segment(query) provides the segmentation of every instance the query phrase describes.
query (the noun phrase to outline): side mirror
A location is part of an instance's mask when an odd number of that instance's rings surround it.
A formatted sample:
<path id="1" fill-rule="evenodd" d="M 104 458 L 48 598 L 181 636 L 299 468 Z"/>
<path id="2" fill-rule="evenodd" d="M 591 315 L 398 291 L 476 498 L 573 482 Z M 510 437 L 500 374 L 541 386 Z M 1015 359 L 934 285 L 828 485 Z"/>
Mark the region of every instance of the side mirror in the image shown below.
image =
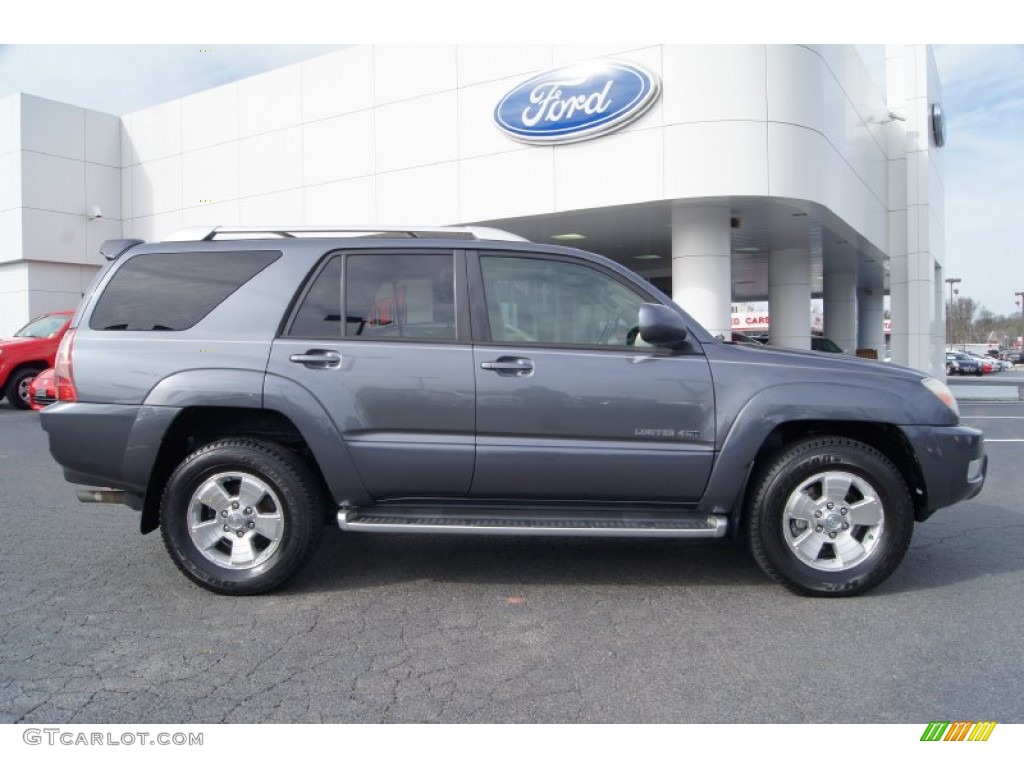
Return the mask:
<path id="1" fill-rule="evenodd" d="M 674 311 L 665 305 L 653 304 L 642 304 L 639 310 L 639 335 L 646 342 L 655 346 L 676 347 L 687 339 L 688 330 L 682 318 Z"/>

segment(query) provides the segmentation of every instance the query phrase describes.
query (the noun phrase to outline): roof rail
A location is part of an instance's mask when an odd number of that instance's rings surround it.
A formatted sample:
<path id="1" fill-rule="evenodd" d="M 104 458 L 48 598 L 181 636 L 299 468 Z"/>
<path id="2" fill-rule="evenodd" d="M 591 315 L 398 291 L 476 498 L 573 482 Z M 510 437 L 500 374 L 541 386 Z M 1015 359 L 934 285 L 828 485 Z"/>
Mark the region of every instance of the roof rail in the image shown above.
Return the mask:
<path id="1" fill-rule="evenodd" d="M 245 226 L 188 227 L 177 231 L 162 240 L 165 242 L 203 241 L 245 239 L 351 237 L 391 237 L 526 241 L 525 238 L 503 230 L 487 227 L 464 226 L 434 227 L 358 226 L 302 226 L 265 227 Z"/>

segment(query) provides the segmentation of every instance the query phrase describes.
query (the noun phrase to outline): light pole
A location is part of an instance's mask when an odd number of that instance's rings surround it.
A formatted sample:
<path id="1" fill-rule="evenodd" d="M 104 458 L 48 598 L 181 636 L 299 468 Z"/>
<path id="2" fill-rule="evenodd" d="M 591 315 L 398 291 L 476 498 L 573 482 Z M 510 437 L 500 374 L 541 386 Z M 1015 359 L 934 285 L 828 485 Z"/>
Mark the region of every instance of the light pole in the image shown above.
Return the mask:
<path id="1" fill-rule="evenodd" d="M 946 278 L 945 281 L 949 285 L 950 291 L 950 300 L 948 317 L 949 323 L 949 329 L 948 336 L 950 347 L 955 346 L 955 327 L 953 319 L 954 285 L 962 282 L 962 278 Z"/>
<path id="2" fill-rule="evenodd" d="M 1019 300 L 1016 303 L 1021 306 L 1021 310 L 1022 320 L 1024 320 L 1024 292 L 1017 292 L 1013 295 Z"/>

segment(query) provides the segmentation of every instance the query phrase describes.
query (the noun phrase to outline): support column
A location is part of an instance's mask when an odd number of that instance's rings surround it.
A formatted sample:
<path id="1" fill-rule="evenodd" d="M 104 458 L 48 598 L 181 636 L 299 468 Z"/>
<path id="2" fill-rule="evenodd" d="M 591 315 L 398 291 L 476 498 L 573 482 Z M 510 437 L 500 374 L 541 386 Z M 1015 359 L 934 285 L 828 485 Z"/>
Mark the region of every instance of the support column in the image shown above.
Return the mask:
<path id="1" fill-rule="evenodd" d="M 677 204 L 672 211 L 672 298 L 712 334 L 727 339 L 731 339 L 731 248 L 730 209 L 725 206 L 706 206 Z"/>
<path id="2" fill-rule="evenodd" d="M 769 256 L 769 287 L 770 344 L 800 349 L 810 349 L 810 304 L 811 296 L 810 273 L 810 251 L 804 248 L 773 251 Z"/>
<path id="3" fill-rule="evenodd" d="M 857 308 L 856 273 L 836 273 L 826 270 L 823 275 L 823 307 L 824 335 L 832 340 L 846 352 L 851 354 L 855 353 L 857 346 Z"/>
<path id="4" fill-rule="evenodd" d="M 879 360 L 884 359 L 885 354 L 884 323 L 884 287 L 879 280 L 861 288 L 858 294 L 857 312 L 858 310 L 857 347 L 874 349 Z"/>

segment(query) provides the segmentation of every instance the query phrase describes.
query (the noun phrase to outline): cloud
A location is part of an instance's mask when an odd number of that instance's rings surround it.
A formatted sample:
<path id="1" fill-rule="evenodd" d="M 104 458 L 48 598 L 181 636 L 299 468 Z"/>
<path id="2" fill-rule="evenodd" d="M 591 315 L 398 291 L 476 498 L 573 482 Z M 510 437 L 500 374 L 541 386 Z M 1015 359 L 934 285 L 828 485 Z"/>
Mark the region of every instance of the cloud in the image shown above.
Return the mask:
<path id="1" fill-rule="evenodd" d="M 1021 266 L 1017 221 L 1024 210 L 1024 73 L 1024 46 L 987 46 L 937 46 L 935 54 L 943 85 L 943 102 L 948 124 L 948 140 L 944 152 L 946 198 L 946 275 L 963 278 L 962 291 L 996 314 L 1016 313 L 1013 293 L 1024 289 L 1024 270 Z"/>
<path id="2" fill-rule="evenodd" d="M 0 97 L 19 91 L 113 114 L 124 114 L 338 49 L 339 45 L 12 45 L 0 46 Z"/>

